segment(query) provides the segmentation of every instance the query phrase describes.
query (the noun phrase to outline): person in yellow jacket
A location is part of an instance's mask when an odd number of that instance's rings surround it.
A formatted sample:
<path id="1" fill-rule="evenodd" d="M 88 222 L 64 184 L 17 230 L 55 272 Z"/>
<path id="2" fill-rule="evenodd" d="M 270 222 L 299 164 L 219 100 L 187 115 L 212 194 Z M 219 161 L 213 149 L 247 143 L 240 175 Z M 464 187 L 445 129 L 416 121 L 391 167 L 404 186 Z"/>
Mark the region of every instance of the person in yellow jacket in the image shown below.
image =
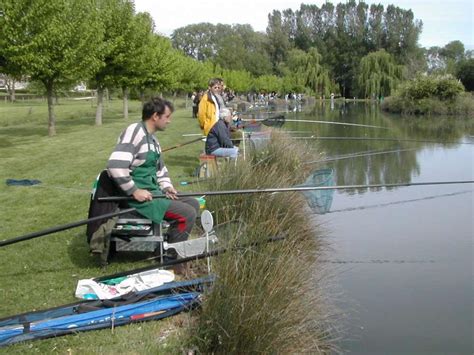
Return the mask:
<path id="1" fill-rule="evenodd" d="M 199 123 L 204 135 L 207 136 L 209 132 L 214 125 L 219 119 L 219 112 L 220 108 L 223 108 L 223 101 L 220 95 L 221 87 L 221 81 L 216 78 L 210 80 L 208 85 L 209 87 L 208 91 L 204 94 L 200 101 L 198 109 L 198 119 Z"/>

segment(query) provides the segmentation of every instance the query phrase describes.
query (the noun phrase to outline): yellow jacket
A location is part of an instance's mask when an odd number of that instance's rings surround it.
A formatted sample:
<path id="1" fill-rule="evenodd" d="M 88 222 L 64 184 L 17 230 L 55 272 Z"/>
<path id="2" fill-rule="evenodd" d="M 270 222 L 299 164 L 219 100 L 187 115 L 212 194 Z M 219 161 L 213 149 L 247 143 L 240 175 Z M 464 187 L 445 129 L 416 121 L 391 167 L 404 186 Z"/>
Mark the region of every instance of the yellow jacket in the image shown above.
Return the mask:
<path id="1" fill-rule="evenodd" d="M 208 90 L 203 96 L 199 103 L 198 112 L 198 119 L 199 123 L 204 135 L 207 136 L 209 132 L 213 126 L 217 121 L 216 114 L 216 106 Z"/>

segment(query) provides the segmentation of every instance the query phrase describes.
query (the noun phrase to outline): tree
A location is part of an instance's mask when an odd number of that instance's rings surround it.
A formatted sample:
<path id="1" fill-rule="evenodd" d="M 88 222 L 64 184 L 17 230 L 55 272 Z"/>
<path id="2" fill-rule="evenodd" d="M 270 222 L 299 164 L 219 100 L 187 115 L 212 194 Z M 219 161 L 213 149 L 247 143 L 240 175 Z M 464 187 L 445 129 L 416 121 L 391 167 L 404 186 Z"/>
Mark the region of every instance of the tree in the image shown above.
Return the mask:
<path id="1" fill-rule="evenodd" d="M 450 42 L 443 47 L 440 51 L 440 55 L 448 59 L 451 59 L 456 62 L 459 62 L 465 58 L 465 49 L 464 45 L 461 41 L 457 40 Z"/>
<path id="2" fill-rule="evenodd" d="M 90 81 L 92 85 L 97 88 L 97 104 L 95 122 L 96 125 L 102 125 L 103 101 L 105 89 L 120 85 L 117 73 L 123 73 L 126 69 L 127 63 L 124 59 L 127 55 L 130 44 L 127 40 L 133 26 L 134 7 L 132 2 L 128 0 L 99 0 L 98 6 L 104 32 L 103 41 L 100 46 L 100 54 L 101 64 L 99 69 L 95 71 Z"/>
<path id="3" fill-rule="evenodd" d="M 416 49 L 419 36 L 422 29 L 422 21 L 414 19 L 414 15 L 412 11 L 402 9 L 393 5 L 389 5 L 387 8 L 384 16 L 385 28 L 384 35 L 385 41 L 383 48 L 389 53 L 393 55 L 398 62 L 404 64 Z"/>
<path id="4" fill-rule="evenodd" d="M 214 25 L 207 23 L 203 23 L 195 25 L 191 25 L 175 30 L 171 36 L 173 47 L 183 52 L 184 54 L 200 61 L 210 60 L 223 68 L 233 70 L 244 70 L 256 75 L 268 74 L 272 72 L 272 65 L 269 56 L 265 50 L 266 39 L 265 35 L 254 31 L 250 25 L 228 25 L 220 24 Z"/>
<path id="5" fill-rule="evenodd" d="M 389 96 L 393 90 L 397 87 L 402 78 L 402 67 L 396 64 L 394 58 L 383 49 L 382 50 L 375 52 L 369 54 L 362 59 L 360 64 L 358 77 L 359 93 L 365 97 L 370 97 Z"/>
<path id="6" fill-rule="evenodd" d="M 464 45 L 461 41 L 455 40 L 457 41 L 452 41 L 447 44 L 442 48 L 441 48 L 439 52 L 440 56 L 444 59 L 445 65 L 445 72 L 454 75 L 456 72 L 456 68 L 459 63 L 465 58 L 465 49 Z"/>
<path id="7" fill-rule="evenodd" d="M 173 64 L 179 68 L 178 70 L 177 89 L 185 92 L 189 92 L 196 91 L 207 88 L 208 79 L 212 76 L 212 72 L 208 72 L 208 67 L 202 63 L 190 57 L 179 52 L 177 52 L 177 61 Z"/>
<path id="8" fill-rule="evenodd" d="M 146 74 L 139 79 L 136 86 L 139 90 L 143 101 L 143 96 L 145 89 L 150 89 L 161 92 L 166 89 L 178 89 L 180 80 L 180 72 L 186 69 L 181 64 L 181 53 L 173 49 L 169 39 L 156 34 L 154 34 L 149 45 L 145 70 Z"/>
<path id="9" fill-rule="evenodd" d="M 457 69 L 457 76 L 461 81 L 467 91 L 474 91 L 474 58 L 470 58 L 465 60 L 460 63 Z"/>
<path id="10" fill-rule="evenodd" d="M 213 59 L 216 53 L 216 27 L 209 23 L 200 23 L 186 26 L 173 31 L 171 38 L 174 48 L 179 49 L 187 55 L 201 61 Z"/>
<path id="11" fill-rule="evenodd" d="M 289 9 L 282 12 L 274 11 L 269 17 L 267 32 L 269 43 L 268 53 L 272 59 L 276 73 L 278 74 L 279 62 L 286 61 L 290 50 L 294 47 L 307 52 L 314 46 L 321 55 L 321 64 L 328 69 L 330 77 L 334 78 L 340 88 L 342 95 L 351 97 L 351 91 L 356 83 L 355 79 L 357 70 L 361 59 L 370 52 L 384 49 L 394 57 L 398 64 L 409 65 L 410 71 L 415 71 L 421 68 L 417 43 L 422 27 L 422 21 L 415 20 L 411 10 L 404 10 L 392 5 L 387 7 L 387 12 L 382 5 L 373 5 L 369 6 L 363 1 L 348 0 L 338 3 L 336 7 L 329 2 L 325 2 L 320 8 L 315 5 L 301 5 L 300 9 L 294 12 Z"/>
<path id="12" fill-rule="evenodd" d="M 237 92 L 246 92 L 251 90 L 252 86 L 252 76 L 248 72 L 243 70 L 239 71 L 235 70 L 225 70 L 223 76 L 225 80 L 226 85 L 230 88 Z"/>
<path id="13" fill-rule="evenodd" d="M 307 86 L 311 87 L 315 94 L 329 95 L 329 88 L 331 84 L 329 77 L 328 71 L 321 65 L 321 56 L 316 48 L 311 48 L 308 53 L 305 59 L 303 75 Z"/>
<path id="14" fill-rule="evenodd" d="M 5 61 L 5 68 L 14 75 L 28 75 L 31 79 L 40 81 L 46 89 L 48 104 L 48 133 L 51 137 L 56 134 L 53 98 L 55 91 L 59 86 L 72 83 L 86 78 L 99 67 L 98 53 L 103 32 L 98 19 L 95 1 L 91 0 L 78 1 L 70 0 L 39 0 L 35 1 L 23 0 L 4 0 L 2 4 L 0 20 L 0 27 L 3 31 L 0 50 L 0 55 Z"/>
<path id="15" fill-rule="evenodd" d="M 118 55 L 114 62 L 116 68 L 114 73 L 116 81 L 121 88 L 123 93 L 123 110 L 124 118 L 128 118 L 128 101 L 129 89 L 138 85 L 142 79 L 148 75 L 150 58 L 153 54 L 152 49 L 153 21 L 148 13 L 140 13 L 132 17 L 130 25 L 126 28 L 123 39 L 126 44 L 123 48 L 122 53 Z"/>
<path id="16" fill-rule="evenodd" d="M 306 88 L 310 88 L 317 96 L 329 94 L 329 89 L 331 84 L 328 72 L 321 63 L 321 56 L 316 48 L 310 48 L 307 53 L 299 49 L 294 49 L 289 52 L 286 65 L 282 70 L 285 74 L 284 87 L 285 91 L 306 92 Z"/>
<path id="17" fill-rule="evenodd" d="M 268 16 L 268 25 L 266 30 L 268 39 L 268 47 L 267 49 L 274 67 L 277 67 L 279 63 L 285 61 L 288 52 L 292 46 L 290 42 L 290 28 L 291 28 L 288 24 L 292 22 L 287 22 L 283 21 L 282 15 L 280 11 L 274 10 L 272 14 Z M 288 15 L 292 13 L 291 10 L 287 10 Z"/>
<path id="18" fill-rule="evenodd" d="M 274 75 L 264 75 L 254 79 L 254 87 L 257 92 L 273 92 L 273 91 L 277 92 L 281 89 L 282 85 L 282 79 Z"/>

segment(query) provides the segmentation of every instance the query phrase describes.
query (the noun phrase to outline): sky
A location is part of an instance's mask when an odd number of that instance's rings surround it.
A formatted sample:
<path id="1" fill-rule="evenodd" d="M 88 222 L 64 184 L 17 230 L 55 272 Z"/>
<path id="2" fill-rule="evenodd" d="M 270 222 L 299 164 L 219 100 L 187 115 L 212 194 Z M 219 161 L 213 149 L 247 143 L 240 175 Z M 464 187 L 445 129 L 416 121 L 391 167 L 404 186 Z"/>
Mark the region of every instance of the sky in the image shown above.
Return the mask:
<path id="1" fill-rule="evenodd" d="M 321 5 L 326 1 L 322 0 L 313 1 L 291 0 L 203 0 L 194 1 L 189 0 L 135 0 L 136 12 L 149 12 L 154 19 L 157 32 L 169 36 L 173 30 L 191 24 L 204 22 L 228 24 L 250 24 L 255 31 L 265 32 L 268 20 L 268 14 L 274 10 L 299 9 L 301 3 Z M 398 0 L 388 1 L 382 0 L 376 1 L 366 0 L 366 4 L 383 4 L 385 8 L 390 4 L 406 9 L 411 9 L 416 19 L 423 20 L 423 30 L 418 43 L 424 47 L 439 46 L 441 47 L 454 40 L 459 40 L 464 43 L 466 49 L 474 49 L 474 0 Z M 334 5 L 345 0 L 331 0 Z"/>

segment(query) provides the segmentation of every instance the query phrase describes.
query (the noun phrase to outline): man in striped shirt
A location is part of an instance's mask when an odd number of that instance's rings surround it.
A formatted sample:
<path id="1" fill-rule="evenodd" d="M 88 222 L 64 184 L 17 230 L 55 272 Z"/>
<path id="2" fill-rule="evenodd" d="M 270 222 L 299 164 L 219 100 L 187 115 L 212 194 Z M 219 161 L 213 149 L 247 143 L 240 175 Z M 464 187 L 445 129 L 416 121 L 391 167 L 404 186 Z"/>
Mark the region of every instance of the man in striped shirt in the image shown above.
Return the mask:
<path id="1" fill-rule="evenodd" d="M 118 142 L 108 161 L 107 168 L 109 175 L 125 194 L 134 198 L 129 204 L 136 208 L 139 213 L 157 223 L 161 223 L 163 219 L 171 222 L 168 239 L 169 243 L 179 242 L 187 239 L 195 222 L 199 209 L 199 202 L 193 198 L 178 198 L 177 193 L 172 184 L 162 157 L 160 145 L 154 133 L 158 131 L 164 131 L 171 120 L 171 116 L 174 109 L 172 104 L 168 101 L 160 98 L 154 98 L 143 105 L 142 121 L 128 126 L 119 137 Z M 166 198 L 153 199 L 152 195 L 164 194 Z"/>

